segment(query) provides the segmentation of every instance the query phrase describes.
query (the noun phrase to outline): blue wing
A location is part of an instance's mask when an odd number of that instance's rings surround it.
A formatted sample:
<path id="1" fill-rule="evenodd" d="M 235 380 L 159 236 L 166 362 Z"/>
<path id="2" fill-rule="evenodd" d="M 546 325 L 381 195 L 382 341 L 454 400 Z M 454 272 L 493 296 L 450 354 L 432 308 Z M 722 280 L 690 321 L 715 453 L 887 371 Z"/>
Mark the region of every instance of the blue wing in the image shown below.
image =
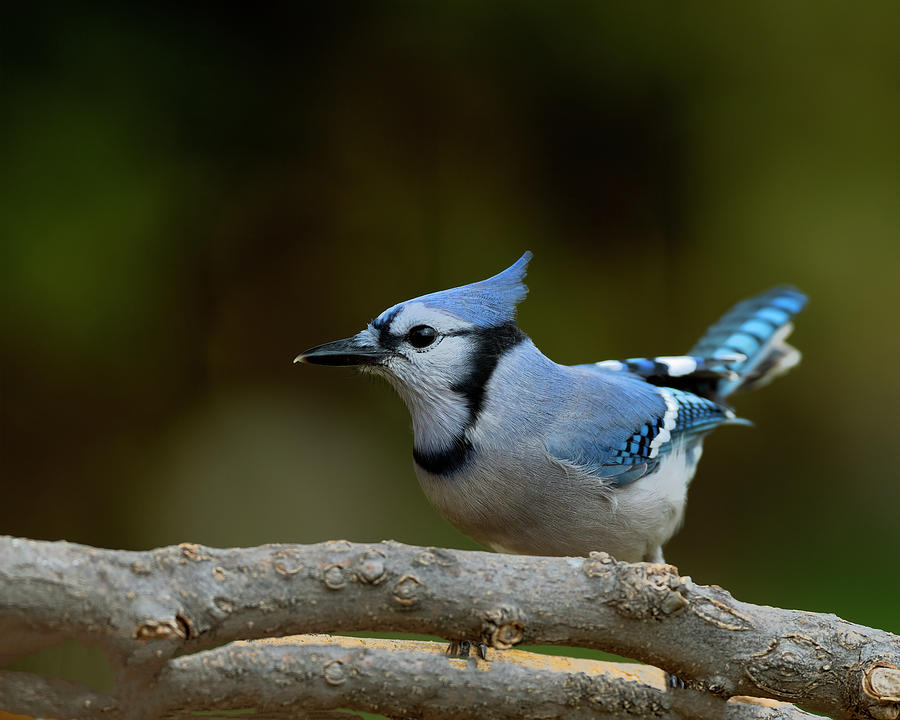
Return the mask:
<path id="1" fill-rule="evenodd" d="M 796 364 L 800 354 L 783 340 L 791 330 L 791 319 L 806 305 L 806 296 L 792 287 L 777 287 L 738 303 L 710 328 L 686 356 L 666 356 L 602 362 L 568 368 L 574 393 L 568 401 L 567 412 L 552 425 L 546 448 L 557 459 L 575 465 L 614 485 L 625 485 L 656 470 L 662 458 L 678 447 L 697 442 L 703 435 L 722 423 L 746 423 L 719 401 L 734 391 L 757 387 Z"/>
<path id="2" fill-rule="evenodd" d="M 581 376 L 576 393 L 548 433 L 546 446 L 549 453 L 559 460 L 575 465 L 589 473 L 618 486 L 626 485 L 657 470 L 661 460 L 676 447 L 699 437 L 721 424 L 740 422 L 726 406 L 683 390 L 652 385 L 630 373 L 594 366 L 570 368 Z"/>

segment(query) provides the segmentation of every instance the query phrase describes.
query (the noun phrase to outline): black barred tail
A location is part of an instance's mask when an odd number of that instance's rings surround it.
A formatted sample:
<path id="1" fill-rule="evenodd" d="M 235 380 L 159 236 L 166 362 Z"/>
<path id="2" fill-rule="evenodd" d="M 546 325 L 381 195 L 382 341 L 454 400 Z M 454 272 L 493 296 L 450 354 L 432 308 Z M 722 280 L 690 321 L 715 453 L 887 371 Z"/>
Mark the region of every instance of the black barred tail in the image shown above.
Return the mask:
<path id="1" fill-rule="evenodd" d="M 792 329 L 792 318 L 806 306 L 807 299 L 804 294 L 792 287 L 783 286 L 774 288 L 738 303 L 713 325 L 694 346 L 689 355 L 721 360 L 723 365 L 729 372 L 712 383 L 708 389 L 710 395 L 722 399 L 733 393 L 763 386 L 798 363 L 801 357 L 799 351 L 785 342 Z"/>

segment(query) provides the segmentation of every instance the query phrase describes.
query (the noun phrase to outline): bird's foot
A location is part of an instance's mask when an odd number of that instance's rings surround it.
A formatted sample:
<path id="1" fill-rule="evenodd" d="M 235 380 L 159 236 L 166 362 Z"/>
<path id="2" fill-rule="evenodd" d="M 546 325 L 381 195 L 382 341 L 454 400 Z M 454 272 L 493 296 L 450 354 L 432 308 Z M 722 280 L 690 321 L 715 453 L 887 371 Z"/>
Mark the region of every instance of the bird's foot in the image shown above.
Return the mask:
<path id="1" fill-rule="evenodd" d="M 487 646 L 483 641 L 457 640 L 451 640 L 448 646 L 447 655 L 453 657 L 468 658 L 473 647 L 475 648 L 478 655 L 482 660 L 486 660 L 486 654 Z"/>
<path id="2" fill-rule="evenodd" d="M 683 680 L 676 676 L 670 673 L 666 672 L 665 675 L 666 684 L 668 689 L 682 689 L 686 688 L 686 684 Z"/>

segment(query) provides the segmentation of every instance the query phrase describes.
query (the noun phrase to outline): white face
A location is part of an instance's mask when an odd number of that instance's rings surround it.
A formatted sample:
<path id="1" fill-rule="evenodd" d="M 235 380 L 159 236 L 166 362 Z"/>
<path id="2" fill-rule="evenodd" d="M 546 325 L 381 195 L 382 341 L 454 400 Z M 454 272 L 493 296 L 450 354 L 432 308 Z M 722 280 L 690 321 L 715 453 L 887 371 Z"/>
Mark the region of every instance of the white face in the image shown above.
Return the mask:
<path id="1" fill-rule="evenodd" d="M 365 332 L 371 335 L 370 341 L 392 351 L 382 364 L 362 367 L 367 371 L 385 376 L 404 399 L 411 413 L 418 447 L 444 445 L 446 432 L 452 433 L 464 427 L 469 418 L 469 403 L 457 387 L 470 375 L 472 354 L 477 345 L 472 325 L 447 312 L 427 307 L 421 303 L 410 303 L 403 306 L 398 313 L 384 323 L 369 326 Z"/>
<path id="2" fill-rule="evenodd" d="M 471 333 L 473 326 L 449 313 L 427 307 L 419 302 L 405 306 L 383 326 L 378 327 L 370 325 L 368 329 L 377 343 L 386 349 L 391 348 L 393 352 L 382 365 L 371 367 L 377 372 L 382 372 L 403 385 L 408 391 L 424 395 L 449 392 L 454 384 L 461 381 L 467 375 L 469 355 L 474 345 Z"/>

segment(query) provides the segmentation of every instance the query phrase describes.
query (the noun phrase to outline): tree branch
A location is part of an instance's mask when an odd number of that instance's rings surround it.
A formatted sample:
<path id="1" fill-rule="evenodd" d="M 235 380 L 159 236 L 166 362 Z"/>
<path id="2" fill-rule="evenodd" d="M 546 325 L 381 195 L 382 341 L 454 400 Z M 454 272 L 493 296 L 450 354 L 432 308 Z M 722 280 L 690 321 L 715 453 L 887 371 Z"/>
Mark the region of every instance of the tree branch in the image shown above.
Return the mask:
<path id="1" fill-rule="evenodd" d="M 556 658 L 515 651 L 490 652 L 488 660 L 447 658 L 443 644 L 408 641 L 385 641 L 337 638 L 325 643 L 320 636 L 273 641 L 240 642 L 173 661 L 159 679 L 164 710 L 198 709 L 212 705 L 233 708 L 252 706 L 268 711 L 294 706 L 310 709 L 351 708 L 395 717 L 464 718 L 487 720 L 511 720 L 524 717 L 609 718 L 632 720 L 637 715 L 670 720 L 701 719 L 751 720 L 759 715 L 759 707 L 730 703 L 698 691 L 666 692 L 660 672 L 656 686 L 638 681 L 612 664 Z M 785 710 L 771 707 L 772 716 L 796 719 L 812 717 L 788 705 Z M 249 668 L 235 678 L 232 667 Z"/>
<path id="2" fill-rule="evenodd" d="M 510 720 L 526 717 L 634 719 L 638 715 L 667 720 L 811 720 L 815 717 L 790 705 L 729 702 L 695 690 L 667 691 L 663 672 L 647 666 L 546 656 L 518 651 L 489 651 L 488 660 L 448 658 L 444 643 L 362 639 L 318 635 L 240 642 L 169 660 L 154 683 L 153 693 L 133 693 L 120 704 L 133 710 L 124 714 L 117 699 L 86 692 L 77 686 L 24 673 L 0 673 L 0 692 L 14 710 L 87 720 L 119 720 L 123 717 L 160 718 L 197 710 L 254 710 L 242 718 L 283 717 L 347 718 L 326 711 L 343 707 L 403 718 L 411 716 L 444 719 Z"/>
<path id="3" fill-rule="evenodd" d="M 692 688 L 721 696 L 756 695 L 799 703 L 832 716 L 895 720 L 900 708 L 896 685 L 900 674 L 900 637 L 844 621 L 834 616 L 751 605 L 735 600 L 721 588 L 697 585 L 668 565 L 617 563 L 603 553 L 586 558 L 525 557 L 408 546 L 391 542 L 366 545 L 335 542 L 307 546 L 279 545 L 220 550 L 188 544 L 145 552 L 100 550 L 72 544 L 0 538 L 0 656 L 12 657 L 70 638 L 100 645 L 123 665 L 123 686 L 147 684 L 158 673 L 165 678 L 176 653 L 193 652 L 229 641 L 308 632 L 371 630 L 426 633 L 458 638 L 483 638 L 493 647 L 506 648 L 521 642 L 561 644 L 599 648 L 657 665 L 688 681 Z"/>

